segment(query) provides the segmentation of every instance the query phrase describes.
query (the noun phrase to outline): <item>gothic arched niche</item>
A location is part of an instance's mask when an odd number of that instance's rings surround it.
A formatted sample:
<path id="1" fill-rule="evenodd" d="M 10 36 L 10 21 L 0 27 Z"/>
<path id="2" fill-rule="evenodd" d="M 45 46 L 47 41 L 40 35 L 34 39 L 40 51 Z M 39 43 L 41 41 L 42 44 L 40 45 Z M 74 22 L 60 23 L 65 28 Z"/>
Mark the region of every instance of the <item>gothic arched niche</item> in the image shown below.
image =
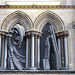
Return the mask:
<path id="1" fill-rule="evenodd" d="M 29 16 L 23 12 L 18 10 L 19 11 L 16 11 L 7 16 L 3 22 L 1 26 L 1 29 L 8 32 L 9 31 L 13 28 L 11 27 L 13 27 L 17 24 L 18 24 L 22 25 L 25 29 L 26 31 L 33 27 L 33 23 Z"/>
<path id="2" fill-rule="evenodd" d="M 40 45 L 41 43 L 40 48 L 41 46 L 41 60 L 40 65 L 41 63 L 41 67 L 43 70 L 43 59 L 45 55 L 44 56 L 45 52 L 45 41 L 48 35 L 48 30 L 51 30 L 49 29 L 49 25 L 52 25 L 53 26 L 55 31 L 54 32 L 56 33 L 64 30 L 65 29 L 64 24 L 64 23 L 60 17 L 54 13 L 50 11 L 46 11 L 44 12 L 38 16 L 34 22 L 34 25 L 35 29 L 39 30 L 39 31 L 43 32 L 43 36 L 42 34 Z M 58 68 L 56 65 L 57 64 L 58 64 L 56 57 L 57 56 L 59 55 L 53 50 L 53 46 L 52 41 L 50 41 L 51 45 L 50 56 L 51 60 L 48 61 L 50 61 L 49 65 L 50 63 L 50 70 L 54 70 Z M 51 31 L 49 31 L 49 32 L 50 32 Z"/>
<path id="3" fill-rule="evenodd" d="M 26 43 L 25 39 L 26 41 L 25 35 L 25 31 L 29 30 L 33 27 L 33 23 L 29 16 L 23 12 L 19 11 L 16 11 L 7 16 L 5 20 L 3 22 L 1 28 L 3 32 L 3 30 L 7 32 L 8 32 L 9 36 L 10 35 L 7 40 L 8 41 L 7 45 L 8 43 L 7 50 L 8 50 L 7 53 L 8 51 L 7 55 L 8 55 L 7 60 L 8 64 L 7 62 L 7 68 L 10 69 L 14 69 L 12 70 L 17 69 L 21 70 L 24 69 L 25 65 L 25 44 L 26 46 L 25 42 Z M 12 58 L 13 57 L 15 58 Z"/>

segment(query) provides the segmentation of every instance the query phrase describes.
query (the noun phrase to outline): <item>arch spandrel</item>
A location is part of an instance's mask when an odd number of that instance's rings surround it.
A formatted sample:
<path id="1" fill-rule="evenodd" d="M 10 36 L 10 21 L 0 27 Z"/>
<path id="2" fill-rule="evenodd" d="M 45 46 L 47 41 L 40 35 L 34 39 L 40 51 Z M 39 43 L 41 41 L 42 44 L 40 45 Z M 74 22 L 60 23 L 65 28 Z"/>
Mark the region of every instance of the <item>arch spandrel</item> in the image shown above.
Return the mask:
<path id="1" fill-rule="evenodd" d="M 48 11 L 46 11 L 42 13 L 35 19 L 34 24 L 34 26 L 36 30 L 42 31 L 43 27 L 48 23 L 54 25 L 55 27 L 56 32 L 57 32 L 61 31 L 65 29 L 63 20 L 56 14 L 54 12 Z"/>
<path id="2" fill-rule="evenodd" d="M 33 23 L 29 16 L 23 12 L 18 10 L 19 11 L 16 11 L 7 16 L 3 22 L 1 26 L 1 30 L 7 31 L 7 32 L 13 28 L 11 27 L 13 27 L 17 24 L 18 24 L 22 25 L 25 29 L 26 31 L 31 29 L 32 27 L 33 29 Z"/>

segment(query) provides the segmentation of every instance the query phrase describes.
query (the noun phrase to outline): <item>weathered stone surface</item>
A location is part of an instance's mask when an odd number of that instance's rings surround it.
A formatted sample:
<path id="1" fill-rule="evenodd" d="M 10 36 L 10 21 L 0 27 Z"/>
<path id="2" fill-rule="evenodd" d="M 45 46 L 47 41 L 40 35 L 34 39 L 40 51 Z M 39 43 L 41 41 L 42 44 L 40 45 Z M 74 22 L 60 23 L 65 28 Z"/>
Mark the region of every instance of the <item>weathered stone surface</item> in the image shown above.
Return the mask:
<path id="1" fill-rule="evenodd" d="M 75 32 L 73 28 L 72 27 L 72 22 L 74 22 L 75 20 L 75 16 L 74 18 L 75 14 L 75 10 L 73 9 L 48 9 L 49 12 L 50 11 L 51 11 L 58 15 L 63 21 L 65 26 L 65 30 L 66 28 L 69 32 L 68 43 L 69 57 L 69 64 L 72 69 L 75 69 L 75 37 L 74 39 L 75 35 Z M 1 31 L 1 27 L 3 22 L 7 16 L 16 11 L 19 10 L 23 12 L 29 16 L 33 22 L 34 22 L 37 17 L 42 13 L 46 11 L 48 10 L 47 9 L 4 9 L 0 9 L 0 29 Z M 74 4 L 75 2 L 74 0 L 61 0 L 61 4 Z M 5 4 L 5 0 L 1 0 L 0 2 L 0 6 L 1 5 Z M 35 26 L 29 28 L 32 29 L 37 30 L 35 28 L 37 27 Z M 55 0 L 53 1 L 57 1 L 59 0 Z M 7 0 L 9 1 L 11 0 Z M 43 29 L 43 26 L 42 27 Z"/>

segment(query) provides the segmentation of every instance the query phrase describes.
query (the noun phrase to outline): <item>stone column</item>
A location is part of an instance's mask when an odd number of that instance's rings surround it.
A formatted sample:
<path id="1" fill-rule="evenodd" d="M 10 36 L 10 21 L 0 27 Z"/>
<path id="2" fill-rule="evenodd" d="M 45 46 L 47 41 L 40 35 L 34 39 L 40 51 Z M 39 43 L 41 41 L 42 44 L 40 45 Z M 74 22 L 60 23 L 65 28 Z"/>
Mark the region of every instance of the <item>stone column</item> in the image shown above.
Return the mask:
<path id="1" fill-rule="evenodd" d="M 38 37 L 37 41 L 38 39 L 37 43 L 38 55 L 38 67 L 40 67 L 40 36 L 38 36 Z"/>
<path id="2" fill-rule="evenodd" d="M 62 39 L 58 38 L 58 46 L 59 52 L 58 50 L 59 58 L 59 70 L 61 67 L 61 63 L 62 65 L 61 60 L 61 40 Z"/>
<path id="3" fill-rule="evenodd" d="M 41 33 L 37 31 L 30 31 L 26 32 L 26 36 L 25 34 L 26 38 L 26 69 L 39 69 L 40 67 L 40 39 Z M 28 38 L 29 36 L 29 40 Z"/>
<path id="4" fill-rule="evenodd" d="M 7 41 L 6 32 L 0 31 L 0 69 L 6 69 L 7 67 Z"/>
<path id="5" fill-rule="evenodd" d="M 67 42 L 68 32 L 69 31 L 65 30 L 64 31 L 56 33 L 57 39 L 58 37 L 58 42 L 59 54 L 59 61 L 60 69 L 69 69 L 69 63 L 68 58 L 69 60 L 68 55 L 68 43 Z"/>
<path id="6" fill-rule="evenodd" d="M 65 66 L 67 70 L 69 68 L 69 64 L 68 55 L 68 43 L 67 39 L 68 41 L 67 36 L 64 36 L 64 44 L 65 56 Z"/>
<path id="7" fill-rule="evenodd" d="M 29 47 L 28 49 L 29 40 L 27 36 L 26 41 L 26 68 L 28 68 L 28 51 Z"/>
<path id="8" fill-rule="evenodd" d="M 34 57 L 35 59 L 34 54 L 34 34 L 32 34 L 31 37 L 31 66 L 32 70 L 35 66 L 34 67 L 35 63 Z"/>

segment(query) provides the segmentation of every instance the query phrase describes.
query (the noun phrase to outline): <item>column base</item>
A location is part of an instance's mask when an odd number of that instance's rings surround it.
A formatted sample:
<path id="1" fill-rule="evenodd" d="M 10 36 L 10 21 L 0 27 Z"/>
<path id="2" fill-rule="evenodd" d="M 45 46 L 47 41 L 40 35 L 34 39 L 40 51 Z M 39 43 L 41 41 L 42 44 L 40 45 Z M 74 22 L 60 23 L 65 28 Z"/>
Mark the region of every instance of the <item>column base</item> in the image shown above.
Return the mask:
<path id="1" fill-rule="evenodd" d="M 60 70 L 70 70 L 72 69 L 68 66 L 66 67 L 61 67 Z"/>
<path id="2" fill-rule="evenodd" d="M 5 68 L 1 67 L 0 66 L 0 70 L 7 70 Z"/>
<path id="3" fill-rule="evenodd" d="M 27 67 L 29 68 L 25 68 L 25 70 L 40 70 L 40 68 L 36 67 Z"/>

